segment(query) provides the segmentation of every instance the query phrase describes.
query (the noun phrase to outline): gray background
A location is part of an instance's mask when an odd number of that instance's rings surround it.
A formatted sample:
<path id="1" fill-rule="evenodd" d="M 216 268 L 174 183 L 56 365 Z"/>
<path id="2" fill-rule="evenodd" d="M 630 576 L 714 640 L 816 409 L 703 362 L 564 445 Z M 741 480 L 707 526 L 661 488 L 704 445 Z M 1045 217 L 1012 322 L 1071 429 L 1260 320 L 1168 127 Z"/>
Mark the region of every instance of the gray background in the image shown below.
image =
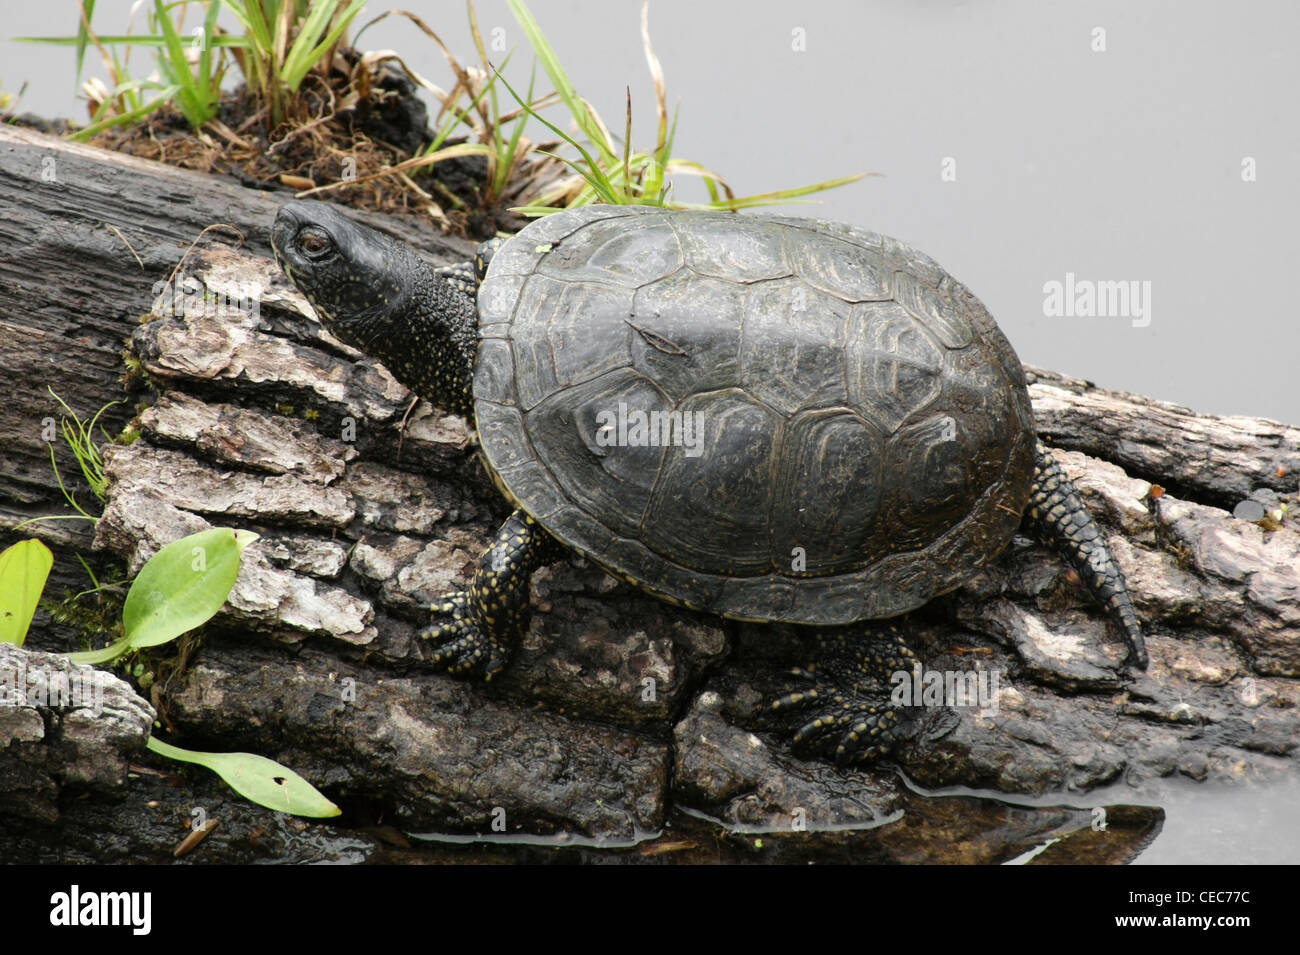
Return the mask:
<path id="1" fill-rule="evenodd" d="M 714 168 L 746 195 L 861 171 L 881 174 L 786 212 L 845 220 L 904 239 L 928 252 L 984 300 L 1026 362 L 1216 413 L 1260 415 L 1300 423 L 1294 328 L 1300 135 L 1296 114 L 1300 4 L 1279 0 L 1240 2 L 1051 3 L 1040 0 L 902 0 L 715 3 L 702 0 L 653 0 L 650 31 L 667 76 L 669 103 L 681 103 L 676 153 Z M 530 5 L 577 86 L 613 128 L 622 129 L 624 86 L 632 87 L 636 148 L 652 145 L 654 115 L 650 79 L 642 56 L 637 0 L 532 0 Z M 71 50 L 0 43 L 0 88 L 11 93 L 29 81 L 21 109 L 84 118 L 84 105 L 75 101 Z M 1043 285 L 1069 272 L 1082 279 L 1150 281 L 1151 322 L 1139 329 L 1127 318 L 1045 317 Z M 438 85 L 450 86 L 450 74 L 432 43 L 405 21 L 392 18 L 365 33 L 363 49 L 393 48 Z M 68 35 L 76 29 L 74 2 L 5 5 L 6 35 Z M 457 53 L 472 59 L 463 3 L 407 1 Z M 480 0 L 478 17 L 485 34 L 500 26 L 516 54 L 507 75 L 526 86 L 531 53 L 502 0 Z M 94 22 L 100 32 L 123 32 L 129 2 L 101 0 Z M 699 200 L 699 184 L 683 179 L 675 195 Z M 1258 181 L 1242 181 L 1242 158 L 1255 158 Z M 956 160 L 956 182 L 939 178 L 945 156 Z M 1105 28 L 1106 52 L 1091 50 L 1096 27 Z M 804 30 L 806 51 L 791 49 L 795 29 Z M 92 52 L 85 74 L 104 76 Z M 373 2 L 362 21 L 388 8 Z"/>

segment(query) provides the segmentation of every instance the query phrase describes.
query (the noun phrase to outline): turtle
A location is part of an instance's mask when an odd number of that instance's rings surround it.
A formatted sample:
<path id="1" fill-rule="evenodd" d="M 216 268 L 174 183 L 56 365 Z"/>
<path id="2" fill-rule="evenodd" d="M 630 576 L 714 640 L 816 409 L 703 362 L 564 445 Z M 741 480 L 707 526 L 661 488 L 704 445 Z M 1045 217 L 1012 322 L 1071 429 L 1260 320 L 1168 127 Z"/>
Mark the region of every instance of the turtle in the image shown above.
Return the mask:
<path id="1" fill-rule="evenodd" d="M 1022 364 L 985 306 L 929 257 L 899 240 L 831 220 L 597 204 L 558 211 L 478 247 L 474 261 L 435 269 L 409 247 L 321 202 L 293 201 L 282 206 L 271 229 L 275 258 L 333 336 L 380 362 L 411 391 L 476 426 L 484 465 L 513 511 L 478 562 L 469 588 L 433 604 L 426 662 L 451 674 L 488 680 L 503 670 L 530 622 L 529 577 L 533 570 L 573 552 L 665 601 L 729 619 L 816 626 L 825 660 L 800 671 L 812 684 L 764 704 L 766 713 L 795 713 L 795 741 L 846 762 L 875 759 L 907 734 L 883 682 L 916 661 L 896 627 L 859 640 L 843 625 L 894 620 L 968 581 L 1024 529 L 1061 553 L 1128 643 L 1127 665 L 1145 669 L 1149 658 L 1127 585 L 1085 504 L 1037 435 Z"/>

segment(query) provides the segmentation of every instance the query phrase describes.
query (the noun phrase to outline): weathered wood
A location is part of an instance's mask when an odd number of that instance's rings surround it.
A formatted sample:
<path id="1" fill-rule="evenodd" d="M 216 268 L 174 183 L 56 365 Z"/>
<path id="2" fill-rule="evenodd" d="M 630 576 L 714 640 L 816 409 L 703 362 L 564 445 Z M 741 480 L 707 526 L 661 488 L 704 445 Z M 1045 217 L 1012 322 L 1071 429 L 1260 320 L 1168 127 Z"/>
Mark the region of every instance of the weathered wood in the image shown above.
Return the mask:
<path id="1" fill-rule="evenodd" d="M 155 711 L 127 683 L 107 671 L 72 664 L 63 656 L 27 652 L 0 642 L 0 740 L 4 741 L 5 764 L 0 775 L 0 815 L 47 824 L 59 820 L 58 798 L 65 787 L 75 787 L 102 795 L 119 796 L 126 791 L 129 763 L 143 754 Z"/>
<path id="2" fill-rule="evenodd" d="M 1040 432 L 1056 446 L 1083 452 L 1123 467 L 1129 474 L 1160 484 L 1188 500 L 1229 508 L 1255 495 L 1268 502 L 1275 498 L 1257 493 L 1270 490 L 1293 500 L 1300 485 L 1300 428 L 1258 417 L 1200 415 L 1191 409 L 1143 396 L 1100 389 L 1090 383 L 1039 369 L 1030 369 L 1032 401 Z"/>
<path id="3" fill-rule="evenodd" d="M 239 273 L 257 286 L 263 312 L 159 314 L 133 336 L 144 368 L 168 393 L 142 420 L 144 441 L 110 455 L 114 488 L 100 540 L 137 563 L 163 543 L 206 522 L 256 523 L 266 538 L 248 551 L 251 572 L 237 584 L 228 618 L 272 641 L 312 647 L 311 660 L 364 660 L 381 674 L 423 657 L 415 635 L 430 600 L 461 586 L 501 513 L 494 493 L 472 475 L 465 424 L 421 408 L 396 449 L 407 396 L 379 365 L 357 357 L 299 314 L 306 306 L 263 259 L 222 253 L 197 257 L 194 273 L 219 287 Z M 1153 668 L 1135 677 L 1123 674 L 1124 646 L 1055 556 L 1024 539 L 967 586 L 916 615 L 910 627 L 927 668 L 997 670 L 1003 688 L 994 714 L 939 708 L 935 726 L 901 756 L 915 779 L 934 786 L 961 784 L 1025 793 L 1094 788 L 1124 774 L 1136 786 L 1174 772 L 1200 779 L 1270 778 L 1288 772 L 1295 744 L 1300 654 L 1300 536 L 1290 518 L 1275 532 L 1172 494 L 1148 501 L 1150 484 L 1097 457 L 1061 450 L 1058 456 L 1105 528 L 1147 629 Z M 750 705 L 781 687 L 783 668 L 803 661 L 808 635 L 797 628 L 724 627 L 715 619 L 676 611 L 589 568 L 560 563 L 538 575 L 534 590 L 541 607 L 519 659 L 492 688 L 446 693 L 443 677 L 408 677 L 448 714 L 418 726 L 407 711 L 391 714 L 419 740 L 428 732 L 502 741 L 502 720 L 530 738 L 579 752 L 591 749 L 595 725 L 621 725 L 640 746 L 610 755 L 603 772 L 586 766 L 604 807 L 612 798 L 599 780 L 671 780 L 675 799 L 743 822 L 780 824 L 795 793 L 770 777 L 787 762 L 760 748 L 727 769 L 715 754 L 718 718 L 748 727 Z M 1146 433 L 1148 450 L 1182 432 L 1207 435 L 1200 470 L 1179 472 L 1208 498 L 1232 494 L 1243 452 L 1239 424 L 1084 387 L 1052 387 L 1036 382 L 1033 396 L 1084 435 L 1109 413 L 1131 416 L 1128 434 Z M 485 770 L 493 790 L 528 794 L 528 831 L 559 818 L 594 837 L 628 838 L 636 827 L 661 823 L 670 806 L 650 784 L 612 817 L 591 816 L 566 787 L 524 786 L 508 759 Z M 241 685 L 240 650 L 213 645 L 172 705 L 171 718 L 195 731 L 266 725 L 272 714 L 262 693 L 215 695 L 219 686 Z M 439 786 L 406 801 L 410 825 L 479 826 L 485 804 L 466 800 L 460 776 L 465 754 L 449 746 L 420 750 Z M 350 783 L 372 799 L 385 773 L 370 753 L 373 731 L 322 731 L 274 703 L 291 725 L 295 758 L 368 767 Z M 649 770 L 636 757 L 682 714 L 673 764 Z M 840 825 L 890 813 L 894 796 L 883 794 L 817 823 Z M 296 681 L 297 664 L 258 663 L 259 680 Z M 1277 434 L 1290 455 L 1293 430 L 1260 423 L 1257 434 Z M 325 549 L 355 541 L 349 557 L 320 562 Z M 740 650 L 722 667 L 727 631 L 739 638 Z M 566 714 L 563 725 L 531 713 L 539 705 Z M 651 705 L 640 694 L 648 675 L 660 693 Z M 833 802 L 801 797 L 804 809 Z M 252 741 L 274 746 L 274 733 Z M 1268 468 L 1281 458 L 1268 447 Z"/>
<path id="4" fill-rule="evenodd" d="M 133 415 L 135 398 L 123 389 L 125 344 L 192 242 L 209 226 L 224 224 L 199 241 L 200 247 L 239 245 L 254 255 L 270 256 L 268 229 L 278 205 L 289 194 L 252 190 L 226 178 L 205 175 L 65 141 L 15 126 L 0 125 L 0 386 L 0 545 L 17 537 L 5 531 L 24 520 L 56 514 L 73 514 L 55 485 L 50 459 L 51 446 L 61 474 L 88 512 L 98 510 L 65 443 L 51 430 L 64 414 L 49 388 L 86 420 L 107 403 L 121 400 L 99 420 L 109 434 L 117 434 Z M 41 537 L 59 549 L 50 591 L 88 586 L 72 552 L 91 555 L 92 525 L 82 521 L 42 522 Z M 427 251 L 435 261 L 464 260 L 472 245 L 414 228 L 409 221 L 374 215 L 369 220 Z"/>
<path id="5" fill-rule="evenodd" d="M 112 490 L 94 542 L 134 570 L 165 542 L 214 524 L 257 530 L 233 594 L 183 678 L 158 697 L 167 730 L 283 759 L 352 803 L 372 805 L 402 825 L 485 832 L 493 806 L 504 806 L 513 832 L 570 831 L 620 841 L 661 825 L 678 804 L 748 825 L 786 826 L 797 803 L 812 828 L 862 824 L 904 809 L 936 839 L 963 839 L 967 859 L 997 859 L 1073 818 L 1056 814 L 982 844 L 950 807 L 910 798 L 888 773 L 842 773 L 792 758 L 779 734 L 753 735 L 752 703 L 782 686 L 788 665 L 805 662 L 808 632 L 789 627 L 736 626 L 669 607 L 579 562 L 561 562 L 534 576 L 535 621 L 514 664 L 489 687 L 464 685 L 418 667 L 428 650 L 416 638 L 432 599 L 463 586 L 503 507 L 477 466 L 466 422 L 420 404 L 403 427 L 410 397 L 384 370 L 328 336 L 270 259 L 264 236 L 279 197 L 10 130 L 0 130 L 0 207 L 17 210 L 0 222 L 0 317 L 19 344 L 2 355 L 11 400 L 0 407 L 0 434 L 17 452 L 0 463 L 0 526 L 55 509 L 45 447 L 33 422 L 54 412 L 38 386 L 50 381 L 82 414 L 119 395 L 123 339 L 156 392 L 137 418 L 138 442 L 106 452 Z M 1019 793 L 1089 790 L 1122 776 L 1148 796 L 1168 774 L 1225 781 L 1293 775 L 1300 693 L 1300 533 L 1288 515 L 1272 531 L 1226 511 L 1248 496 L 1271 508 L 1296 501 L 1300 430 L 1260 419 L 1221 418 L 1035 371 L 1031 392 L 1040 422 L 1099 521 L 1131 586 L 1152 655 L 1148 673 L 1123 673 L 1124 644 L 1055 556 L 1021 538 L 974 580 L 907 621 L 927 669 L 997 671 L 1002 685 L 993 711 L 937 707 L 923 734 L 898 755 L 913 778 L 929 786 L 963 785 Z M 197 296 L 157 299 L 151 283 L 166 276 L 197 232 L 215 218 L 235 222 L 249 238 L 243 249 L 204 246 L 183 269 L 213 294 L 245 294 L 254 308 L 213 308 Z M 885 828 L 879 858 L 922 858 L 909 840 L 890 844 Z M 39 182 L 42 156 L 55 156 L 56 183 Z M 146 264 L 143 270 L 105 222 L 115 222 Z M 18 223 L 27 223 L 29 251 L 15 253 Z M 85 264 L 85 277 L 58 270 L 59 262 Z M 1134 834 L 1154 831 L 1149 814 L 1134 822 Z M 84 549 L 84 531 L 61 532 Z M 1151 481 L 1170 491 L 1149 501 Z"/>

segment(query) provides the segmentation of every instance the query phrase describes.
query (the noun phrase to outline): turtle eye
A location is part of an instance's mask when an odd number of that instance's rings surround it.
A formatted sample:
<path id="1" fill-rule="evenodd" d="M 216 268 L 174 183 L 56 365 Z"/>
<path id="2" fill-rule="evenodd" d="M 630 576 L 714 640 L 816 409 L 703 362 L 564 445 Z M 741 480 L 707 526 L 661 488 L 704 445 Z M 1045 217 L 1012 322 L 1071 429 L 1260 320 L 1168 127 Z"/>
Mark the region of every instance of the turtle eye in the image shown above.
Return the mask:
<path id="1" fill-rule="evenodd" d="M 316 230 L 302 232 L 299 238 L 299 244 L 302 250 L 310 256 L 317 257 L 329 250 L 331 244 L 329 238 L 324 234 Z"/>

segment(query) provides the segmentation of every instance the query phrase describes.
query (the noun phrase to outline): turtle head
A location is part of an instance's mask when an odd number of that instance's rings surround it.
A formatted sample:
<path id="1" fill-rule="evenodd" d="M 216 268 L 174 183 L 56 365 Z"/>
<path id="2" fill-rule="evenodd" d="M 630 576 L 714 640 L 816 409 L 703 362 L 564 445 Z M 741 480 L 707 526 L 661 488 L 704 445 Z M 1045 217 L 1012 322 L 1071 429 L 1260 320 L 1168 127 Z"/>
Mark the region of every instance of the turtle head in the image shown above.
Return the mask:
<path id="1" fill-rule="evenodd" d="M 352 220 L 326 203 L 294 201 L 281 206 L 271 230 L 272 247 L 280 267 L 313 306 L 322 324 L 338 339 L 381 361 L 404 385 L 445 409 L 465 414 L 472 401 L 470 392 L 477 333 L 477 316 L 474 302 L 439 276 L 408 246 Z"/>
<path id="2" fill-rule="evenodd" d="M 409 298 L 412 284 L 426 272 L 407 247 L 372 229 L 362 226 L 325 203 L 296 201 L 281 207 L 271 232 L 272 245 L 280 267 L 309 300 L 324 325 L 341 340 L 382 359 L 380 345 Z"/>

